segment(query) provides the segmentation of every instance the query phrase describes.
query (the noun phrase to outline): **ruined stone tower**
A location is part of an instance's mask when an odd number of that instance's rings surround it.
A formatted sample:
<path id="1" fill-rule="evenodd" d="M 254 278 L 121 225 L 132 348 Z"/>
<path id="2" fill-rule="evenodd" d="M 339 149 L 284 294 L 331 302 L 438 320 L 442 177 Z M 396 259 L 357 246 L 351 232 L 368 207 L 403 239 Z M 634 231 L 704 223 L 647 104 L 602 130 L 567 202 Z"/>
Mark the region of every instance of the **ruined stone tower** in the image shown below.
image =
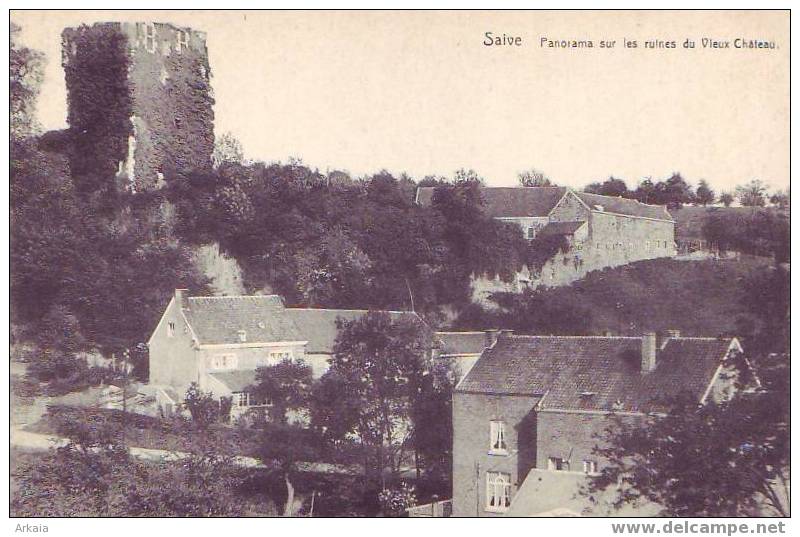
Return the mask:
<path id="1" fill-rule="evenodd" d="M 193 170 L 210 169 L 213 146 L 213 103 L 205 33 L 164 23 L 118 23 L 110 22 L 65 29 L 62 33 L 62 58 L 68 95 L 68 122 L 72 140 L 70 164 L 77 187 L 87 192 L 99 190 L 113 176 L 120 187 L 135 192 L 158 189 L 165 184 L 165 178 Z"/>

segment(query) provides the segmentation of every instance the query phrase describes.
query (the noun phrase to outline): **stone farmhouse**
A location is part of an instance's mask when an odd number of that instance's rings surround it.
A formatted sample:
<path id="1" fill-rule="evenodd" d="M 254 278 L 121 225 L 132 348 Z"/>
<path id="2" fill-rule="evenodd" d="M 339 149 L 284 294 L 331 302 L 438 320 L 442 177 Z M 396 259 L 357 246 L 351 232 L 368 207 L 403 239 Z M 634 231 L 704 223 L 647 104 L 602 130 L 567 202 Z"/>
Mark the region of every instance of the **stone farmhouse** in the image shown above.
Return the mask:
<path id="1" fill-rule="evenodd" d="M 246 390 L 254 383 L 256 368 L 277 363 L 285 359 L 303 360 L 311 366 L 315 379 L 327 370 L 338 330 L 337 319 L 352 321 L 366 314 L 367 310 L 341 310 L 286 307 L 278 295 L 241 296 L 187 297 L 184 290 L 176 290 L 148 342 L 149 350 L 150 383 L 156 390 L 156 398 L 164 413 L 169 414 L 178 410 L 191 383 L 197 383 L 202 390 L 212 392 L 215 397 L 233 397 L 232 415 L 237 416 L 249 410 L 267 406 L 267 401 L 255 401 Z M 417 316 L 412 312 L 387 312 L 394 317 Z"/>
<path id="2" fill-rule="evenodd" d="M 600 471 L 605 463 L 594 451 L 606 429 L 619 419 L 636 421 L 663 410 L 664 399 L 686 391 L 701 404 L 710 399 L 719 400 L 728 397 L 734 389 L 735 371 L 728 359 L 732 351 L 742 351 L 736 338 L 683 337 L 675 330 L 660 336 L 650 332 L 638 337 L 572 336 L 518 336 L 502 330 L 458 384 L 453 394 L 453 516 L 563 516 L 602 515 L 627 516 L 656 514 L 659 506 L 645 505 L 636 510 L 613 511 L 606 500 L 593 504 L 578 494 L 588 475 Z M 417 510 L 424 514 L 427 505 Z"/>
<path id="3" fill-rule="evenodd" d="M 520 226 L 526 238 L 532 241 L 539 237 L 554 236 L 563 237 L 566 248 L 559 251 L 540 268 L 524 267 L 511 282 L 504 282 L 499 277 L 491 279 L 483 275 L 473 275 L 473 300 L 487 304 L 489 295 L 494 292 L 519 292 L 527 288 L 563 286 L 583 277 L 589 272 L 642 260 L 676 256 L 675 223 L 665 207 L 644 204 L 635 200 L 579 192 L 566 187 L 483 187 L 481 193 L 483 210 L 486 215 L 505 222 L 513 222 Z M 436 187 L 419 187 L 416 193 L 416 203 L 425 206 L 433 206 Z"/>

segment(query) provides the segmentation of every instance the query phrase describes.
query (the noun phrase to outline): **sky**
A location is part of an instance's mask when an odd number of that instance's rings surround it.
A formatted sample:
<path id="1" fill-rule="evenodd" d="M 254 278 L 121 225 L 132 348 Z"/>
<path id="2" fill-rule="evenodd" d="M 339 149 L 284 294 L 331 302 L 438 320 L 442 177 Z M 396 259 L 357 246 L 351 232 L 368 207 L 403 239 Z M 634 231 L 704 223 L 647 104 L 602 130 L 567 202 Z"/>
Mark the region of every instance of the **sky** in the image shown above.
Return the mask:
<path id="1" fill-rule="evenodd" d="M 169 22 L 207 32 L 215 104 L 215 133 L 230 132 L 242 142 L 247 158 L 272 162 L 295 157 L 322 171 L 340 169 L 359 176 L 385 169 L 395 174 L 452 176 L 458 168 L 473 168 L 492 186 L 516 185 L 518 172 L 534 167 L 558 184 L 579 187 L 612 175 L 634 185 L 645 176 L 659 181 L 678 171 L 693 184 L 704 178 L 719 192 L 756 178 L 780 189 L 789 186 L 789 12 L 480 12 L 390 12 L 167 11 L 149 12 L 12 11 L 11 19 L 22 27 L 21 42 L 44 52 L 48 61 L 38 108 L 39 118 L 46 130 L 66 127 L 66 93 L 60 59 L 60 32 L 64 27 L 109 20 Z M 702 37 L 721 40 L 760 39 L 774 41 L 776 49 L 702 49 Z M 542 40 L 593 40 L 594 48 L 552 48 L 540 46 Z M 486 32 L 522 38 L 522 46 L 485 46 Z M 644 49 L 645 40 L 676 40 L 677 49 Z M 615 41 L 615 48 L 599 49 L 600 40 Z M 694 50 L 681 47 L 687 37 L 697 42 Z M 625 48 L 624 40 L 637 40 L 638 48 Z"/>

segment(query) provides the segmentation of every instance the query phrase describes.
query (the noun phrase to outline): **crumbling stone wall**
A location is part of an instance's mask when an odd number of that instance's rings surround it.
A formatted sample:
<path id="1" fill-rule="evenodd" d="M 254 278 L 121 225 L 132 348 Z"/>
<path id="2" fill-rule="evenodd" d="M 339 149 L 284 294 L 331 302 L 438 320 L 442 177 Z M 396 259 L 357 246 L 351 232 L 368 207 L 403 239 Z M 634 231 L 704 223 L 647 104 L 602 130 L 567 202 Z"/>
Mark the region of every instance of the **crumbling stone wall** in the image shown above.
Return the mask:
<path id="1" fill-rule="evenodd" d="M 134 192 L 160 188 L 168 177 L 194 170 L 210 170 L 213 147 L 213 97 L 210 85 L 210 72 L 204 33 L 160 23 L 101 23 L 90 26 L 65 29 L 62 35 L 63 63 L 67 77 L 70 128 L 77 142 L 71 165 L 91 179 L 85 182 L 88 191 L 96 189 L 111 177 L 116 177 L 120 185 Z"/>

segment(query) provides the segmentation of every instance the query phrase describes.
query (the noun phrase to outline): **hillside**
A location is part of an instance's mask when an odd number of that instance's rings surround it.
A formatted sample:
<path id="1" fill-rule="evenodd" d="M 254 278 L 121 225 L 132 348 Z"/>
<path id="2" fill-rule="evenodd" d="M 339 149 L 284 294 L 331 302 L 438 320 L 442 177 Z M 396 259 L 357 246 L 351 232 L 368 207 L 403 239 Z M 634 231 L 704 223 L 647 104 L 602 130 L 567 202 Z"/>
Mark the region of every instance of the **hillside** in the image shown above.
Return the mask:
<path id="1" fill-rule="evenodd" d="M 460 329 L 493 326 L 513 328 L 524 333 L 553 334 L 601 334 L 607 331 L 617 334 L 637 335 L 647 330 L 679 329 L 688 336 L 713 336 L 736 333 L 737 319 L 746 314 L 742 298 L 744 279 L 755 272 L 770 265 L 765 259 L 743 256 L 740 260 L 691 260 L 663 259 L 643 261 L 624 266 L 591 273 L 584 279 L 569 286 L 528 293 L 524 295 L 505 295 L 497 299 L 507 310 L 492 312 L 471 310 L 464 313 L 456 324 Z"/>

